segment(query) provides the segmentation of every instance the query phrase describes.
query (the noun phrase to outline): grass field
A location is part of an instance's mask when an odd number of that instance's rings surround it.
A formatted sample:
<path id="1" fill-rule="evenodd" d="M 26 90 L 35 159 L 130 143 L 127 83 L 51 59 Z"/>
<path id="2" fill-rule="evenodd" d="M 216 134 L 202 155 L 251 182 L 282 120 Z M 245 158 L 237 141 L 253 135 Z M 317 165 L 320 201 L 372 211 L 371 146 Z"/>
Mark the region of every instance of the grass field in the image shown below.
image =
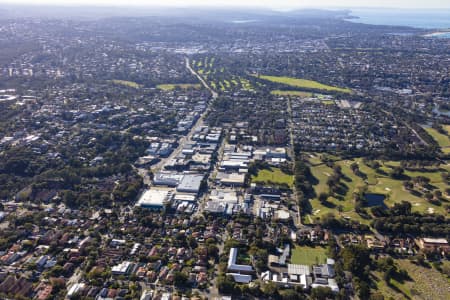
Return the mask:
<path id="1" fill-rule="evenodd" d="M 391 286 L 387 285 L 379 272 L 373 272 L 372 274 L 378 291 L 382 293 L 385 297 L 387 299 L 391 297 L 394 299 L 419 299 L 450 299 L 449 280 L 443 275 L 436 270 L 430 267 L 429 268 L 417 265 L 407 260 L 401 259 L 396 261 L 399 268 L 405 270 L 412 279 L 400 282 L 394 279 L 390 281 Z"/>
<path id="2" fill-rule="evenodd" d="M 332 100 L 323 100 L 322 103 L 326 105 L 333 105 L 336 103 Z"/>
<path id="3" fill-rule="evenodd" d="M 450 135 L 450 125 L 442 125 L 442 126 L 447 133 L 448 134 Z"/>
<path id="4" fill-rule="evenodd" d="M 442 134 L 435 129 L 430 127 L 425 127 L 424 129 L 426 130 L 428 134 L 430 134 L 433 138 L 439 145 L 441 148 L 443 153 L 450 153 L 450 140 L 448 136 L 444 134 Z"/>
<path id="5" fill-rule="evenodd" d="M 351 93 L 352 91 L 347 88 L 341 88 L 323 84 L 316 81 L 288 77 L 270 76 L 262 75 L 257 78 L 259 78 L 273 82 L 287 85 L 292 86 L 299 88 L 316 89 L 316 90 L 331 91 L 345 93 Z"/>
<path id="6" fill-rule="evenodd" d="M 282 184 L 286 184 L 291 188 L 293 187 L 294 183 L 294 177 L 283 172 L 281 169 L 277 168 L 271 168 L 270 170 L 268 169 L 264 169 L 259 171 L 257 175 L 252 177 L 252 182 L 267 183 Z"/>
<path id="7" fill-rule="evenodd" d="M 436 213 L 445 214 L 445 205 L 436 205 L 429 202 L 423 197 L 413 194 L 404 188 L 403 184 L 403 180 L 393 179 L 388 176 L 391 169 L 399 165 L 399 162 L 388 161 L 384 162 L 379 161 L 381 165 L 379 172 L 369 167 L 363 163 L 361 158 L 350 160 L 339 160 L 334 163 L 342 167 L 342 172 L 347 179 L 340 180 L 346 187 L 346 193 L 339 197 L 329 197 L 327 203 L 322 204 L 317 198 L 310 200 L 311 206 L 311 213 L 310 218 L 320 217 L 330 212 L 336 215 L 346 216 L 367 224 L 371 221 L 362 219 L 354 210 L 353 192 L 366 186 L 369 193 L 382 194 L 386 196 L 385 203 L 388 207 L 405 200 L 411 203 L 413 207 L 413 211 L 417 211 L 423 213 Z M 319 155 L 310 152 L 309 159 L 312 173 L 319 183 L 313 186 L 317 196 L 323 192 L 328 193 L 328 188 L 326 182 L 329 176 L 333 173 L 333 169 L 327 166 L 321 162 Z M 441 172 L 448 169 L 448 166 L 441 166 L 441 169 L 429 169 L 429 171 L 420 172 L 416 171 L 405 171 L 405 176 L 412 177 L 423 176 L 429 178 L 431 184 L 437 188 L 444 194 L 445 190 L 448 186 L 441 178 Z M 350 166 L 353 162 L 357 163 L 361 172 L 365 174 L 366 180 L 352 173 Z"/>
<path id="8" fill-rule="evenodd" d="M 314 96 L 313 95 L 313 93 L 300 91 L 278 90 L 275 90 L 271 91 L 272 96 L 273 95 L 282 96 L 294 96 L 306 98 Z"/>
<path id="9" fill-rule="evenodd" d="M 327 256 L 325 248 L 319 247 L 312 248 L 312 247 L 301 246 L 297 246 L 292 250 L 291 257 L 291 263 L 294 264 L 311 265 L 319 263 L 319 264 L 326 263 Z"/>
<path id="10" fill-rule="evenodd" d="M 168 90 L 173 90 L 177 88 L 184 89 L 200 89 L 202 85 L 198 84 L 161 84 L 156 86 L 158 87 L 156 88 L 163 90 L 170 91 Z"/>
<path id="11" fill-rule="evenodd" d="M 116 84 L 130 87 L 135 88 L 139 88 L 142 86 L 138 84 L 138 83 L 130 81 L 120 80 L 112 80 L 113 83 Z"/>
<path id="12" fill-rule="evenodd" d="M 252 91 L 254 90 L 249 80 L 241 77 L 239 77 L 240 81 L 240 83 L 243 89 L 248 91 Z"/>

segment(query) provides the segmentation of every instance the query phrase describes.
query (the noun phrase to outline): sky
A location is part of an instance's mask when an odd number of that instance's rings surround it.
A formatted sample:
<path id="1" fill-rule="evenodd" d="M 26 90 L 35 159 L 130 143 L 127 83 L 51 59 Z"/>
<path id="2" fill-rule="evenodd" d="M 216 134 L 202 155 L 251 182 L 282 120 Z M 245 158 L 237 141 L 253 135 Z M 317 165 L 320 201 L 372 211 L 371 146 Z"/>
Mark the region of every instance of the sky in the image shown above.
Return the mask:
<path id="1" fill-rule="evenodd" d="M 363 1 L 359 0 L 0 0 L 0 3 L 17 4 L 32 4 L 37 5 L 41 4 L 64 5 L 75 5 L 79 6 L 86 5 L 113 6 L 119 6 L 123 5 L 130 6 L 177 6 L 181 7 L 192 6 L 251 6 L 266 7 L 274 9 L 287 9 L 302 8 L 306 7 L 311 8 L 315 7 L 320 8 L 331 8 L 346 7 L 350 8 L 363 7 L 394 8 L 406 8 L 411 9 L 426 8 L 430 9 L 441 8 L 450 8 L 450 0 L 367 0 Z"/>

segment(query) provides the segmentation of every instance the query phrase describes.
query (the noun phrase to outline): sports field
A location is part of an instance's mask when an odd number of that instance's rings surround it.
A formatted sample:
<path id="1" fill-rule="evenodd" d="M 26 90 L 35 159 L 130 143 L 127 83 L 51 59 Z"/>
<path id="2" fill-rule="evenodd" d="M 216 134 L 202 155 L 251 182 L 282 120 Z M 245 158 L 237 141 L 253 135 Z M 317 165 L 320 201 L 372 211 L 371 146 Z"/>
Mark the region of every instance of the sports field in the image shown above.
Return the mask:
<path id="1" fill-rule="evenodd" d="M 201 85 L 199 84 L 161 84 L 156 86 L 159 89 L 168 91 L 173 90 L 177 88 L 182 89 L 188 89 L 192 88 L 193 89 L 197 89 L 201 88 Z"/>
<path id="2" fill-rule="evenodd" d="M 320 264 L 325 263 L 327 258 L 325 248 L 319 247 L 315 247 L 297 246 L 292 250 L 291 257 L 291 264 L 298 264 L 307 265 Z"/>
<path id="3" fill-rule="evenodd" d="M 130 87 L 135 88 L 140 88 L 140 85 L 138 83 L 130 81 L 120 80 L 112 80 L 113 83 L 116 84 Z"/>
<path id="4" fill-rule="evenodd" d="M 257 78 L 259 78 L 273 82 L 279 83 L 295 87 L 300 88 L 312 89 L 326 91 L 331 91 L 345 93 L 352 93 L 351 89 L 331 86 L 329 85 L 323 84 L 319 82 L 311 80 L 303 79 L 288 77 L 272 76 L 262 75 Z"/>
<path id="5" fill-rule="evenodd" d="M 252 182 L 264 183 L 269 184 L 267 183 L 280 184 L 286 184 L 291 188 L 293 187 L 294 181 L 294 177 L 291 175 L 284 173 L 281 169 L 271 167 L 273 168 L 260 170 L 257 175 L 252 177 Z"/>

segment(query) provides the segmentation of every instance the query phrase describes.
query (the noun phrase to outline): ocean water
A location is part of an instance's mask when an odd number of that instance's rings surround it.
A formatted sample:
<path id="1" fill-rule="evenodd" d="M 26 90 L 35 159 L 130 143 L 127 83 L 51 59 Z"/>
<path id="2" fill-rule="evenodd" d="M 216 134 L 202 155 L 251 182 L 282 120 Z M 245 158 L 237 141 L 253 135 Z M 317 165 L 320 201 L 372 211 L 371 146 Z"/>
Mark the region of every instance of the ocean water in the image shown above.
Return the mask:
<path id="1" fill-rule="evenodd" d="M 441 38 L 450 39 L 450 32 L 436 32 L 438 33 L 433 33 L 426 36 L 436 38 Z"/>
<path id="2" fill-rule="evenodd" d="M 412 27 L 430 29 L 445 29 L 450 28 L 450 9 L 436 10 L 411 10 L 389 9 L 351 9 L 351 16 L 360 17 L 357 19 L 349 19 L 349 21 L 360 23 L 378 25 L 409 26 Z"/>

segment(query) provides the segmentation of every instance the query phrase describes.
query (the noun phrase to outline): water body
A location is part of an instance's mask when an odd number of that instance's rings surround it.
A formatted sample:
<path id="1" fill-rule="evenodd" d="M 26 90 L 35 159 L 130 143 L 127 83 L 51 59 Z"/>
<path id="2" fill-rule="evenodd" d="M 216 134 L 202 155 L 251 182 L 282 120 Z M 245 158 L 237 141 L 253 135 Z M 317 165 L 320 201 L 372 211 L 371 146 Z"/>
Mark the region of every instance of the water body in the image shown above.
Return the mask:
<path id="1" fill-rule="evenodd" d="M 376 25 L 406 26 L 418 28 L 431 29 L 445 29 L 450 28 L 450 9 L 438 10 L 411 10 L 389 9 L 352 9 L 351 16 L 359 17 L 354 19 L 349 19 L 349 21 L 360 23 Z M 450 38 L 450 33 L 448 35 L 440 36 Z"/>
<path id="2" fill-rule="evenodd" d="M 237 24 L 241 24 L 252 23 L 257 22 L 257 20 L 249 19 L 251 20 L 233 20 L 230 22 Z"/>
<path id="3" fill-rule="evenodd" d="M 426 37 L 439 38 L 450 39 L 450 32 L 435 32 L 437 33 L 433 33 L 425 35 Z"/>
<path id="4" fill-rule="evenodd" d="M 437 114 L 439 116 L 446 115 L 444 116 L 450 117 L 450 111 L 448 111 L 440 110 L 438 105 L 435 105 L 434 109 L 433 107 L 433 113 Z"/>
<path id="5" fill-rule="evenodd" d="M 384 204 L 385 196 L 381 194 L 368 193 L 364 195 L 366 202 L 367 200 L 367 205 L 368 207 L 379 206 L 386 207 L 385 202 Z"/>

